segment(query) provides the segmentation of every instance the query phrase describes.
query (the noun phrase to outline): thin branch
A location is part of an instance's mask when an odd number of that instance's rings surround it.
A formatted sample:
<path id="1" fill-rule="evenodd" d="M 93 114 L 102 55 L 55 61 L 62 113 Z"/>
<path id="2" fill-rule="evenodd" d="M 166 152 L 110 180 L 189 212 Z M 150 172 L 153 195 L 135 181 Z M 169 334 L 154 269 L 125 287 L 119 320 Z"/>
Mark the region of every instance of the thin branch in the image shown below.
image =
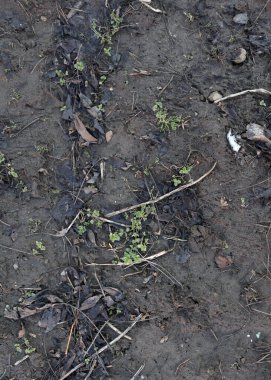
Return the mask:
<path id="1" fill-rule="evenodd" d="M 52 234 L 51 236 L 58 237 L 64 237 L 68 232 L 74 224 L 79 216 L 81 212 L 81 210 L 80 210 L 72 221 L 68 227 L 63 229 L 56 234 Z"/>
<path id="2" fill-rule="evenodd" d="M 150 6 L 151 0 L 139 0 L 139 2 L 156 13 L 165 13 L 165 12 L 157 8 L 153 8 L 151 5 Z"/>
<path id="3" fill-rule="evenodd" d="M 130 380 L 134 380 L 138 379 L 138 375 L 141 373 L 145 366 L 145 364 L 143 364 L 137 371 Z"/>
<path id="4" fill-rule="evenodd" d="M 180 186 L 173 190 L 161 196 L 142 203 L 127 207 L 120 210 L 109 213 L 104 216 L 106 217 L 110 217 L 118 215 L 123 213 L 129 211 L 136 209 L 140 207 L 148 205 L 152 205 L 161 201 L 181 191 L 191 187 L 202 181 L 205 178 L 214 170 L 216 166 L 216 161 L 211 168 L 211 169 L 195 181 L 187 183 L 187 184 Z"/>
<path id="5" fill-rule="evenodd" d="M 38 121 L 43 117 L 41 116 L 40 116 L 36 118 L 27 124 L 23 127 L 16 133 L 11 137 L 16 137 L 22 132 L 29 127 Z"/>
<path id="6" fill-rule="evenodd" d="M 263 89 L 248 89 L 250 90 L 245 90 L 237 93 L 231 94 L 227 96 L 221 98 L 214 101 L 215 104 L 219 103 L 228 99 L 234 98 L 237 97 L 251 93 L 257 93 L 267 95 L 271 95 L 271 92 L 267 90 Z"/>
<path id="7" fill-rule="evenodd" d="M 106 345 L 100 349 L 95 353 L 91 356 L 94 357 L 95 357 L 99 355 L 106 350 L 116 343 L 122 338 L 127 335 L 127 334 L 135 325 L 135 324 L 141 320 L 142 314 L 139 314 L 128 328 L 126 328 L 123 332 L 110 342 Z"/>
<path id="8" fill-rule="evenodd" d="M 123 266 L 121 267 L 130 266 L 136 264 L 140 264 L 146 262 L 148 262 L 155 259 L 165 255 L 166 254 L 173 251 L 173 249 L 165 251 L 165 250 L 158 253 L 152 255 L 148 257 L 144 257 L 140 258 L 140 261 L 133 263 L 128 263 L 120 262 L 113 264 L 115 263 L 100 263 L 102 264 L 96 263 L 89 263 L 84 265 L 87 266 Z"/>

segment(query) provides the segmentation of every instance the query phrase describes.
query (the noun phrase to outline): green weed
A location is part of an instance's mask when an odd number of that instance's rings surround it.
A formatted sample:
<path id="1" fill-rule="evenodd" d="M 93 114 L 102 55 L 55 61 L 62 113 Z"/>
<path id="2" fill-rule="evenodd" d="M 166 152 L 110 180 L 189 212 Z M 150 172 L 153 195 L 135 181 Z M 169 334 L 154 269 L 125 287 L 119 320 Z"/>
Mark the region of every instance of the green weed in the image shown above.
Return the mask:
<path id="1" fill-rule="evenodd" d="M 152 109 L 153 109 L 156 119 L 157 124 L 163 132 L 168 132 L 175 131 L 180 127 L 184 128 L 188 122 L 188 118 L 183 118 L 182 116 L 178 116 L 174 115 L 174 116 L 169 115 L 168 110 L 165 108 L 161 102 L 155 102 L 155 103 Z"/>
<path id="2" fill-rule="evenodd" d="M 81 61 L 77 60 L 78 61 L 74 64 L 74 68 L 80 72 L 83 72 L 85 68 L 85 64 Z"/>
<path id="3" fill-rule="evenodd" d="M 40 241 L 36 241 L 35 243 L 35 247 L 32 250 L 33 255 L 36 255 L 41 253 L 46 250 L 46 248 L 44 244 Z"/>
<path id="4" fill-rule="evenodd" d="M 16 352 L 20 353 L 24 352 L 24 353 L 29 355 L 36 351 L 36 348 L 32 346 L 30 342 L 27 338 L 23 338 L 23 344 L 17 343 L 14 345 L 15 349 Z"/>
<path id="5" fill-rule="evenodd" d="M 126 264 L 135 264 L 141 262 L 141 254 L 146 252 L 149 244 L 149 239 L 144 229 L 143 223 L 147 220 L 149 216 L 154 214 L 155 210 L 153 206 L 142 206 L 141 208 L 135 211 L 131 214 L 125 216 L 130 223 L 129 227 L 123 228 L 119 228 L 109 234 L 109 240 L 113 243 L 117 242 L 121 242 L 125 247 L 122 257 L 114 259 L 114 263 L 122 262 Z"/>
<path id="6" fill-rule="evenodd" d="M 59 83 L 62 87 L 63 86 L 66 84 L 66 78 L 69 74 L 67 70 L 64 72 L 61 70 L 56 70 L 55 72 L 57 76 L 59 79 Z"/>
<path id="7" fill-rule="evenodd" d="M 178 175 L 173 175 L 172 178 L 172 182 L 175 187 L 176 187 L 182 184 L 184 184 L 188 181 L 185 178 L 185 176 L 189 176 L 188 182 L 192 180 L 190 175 L 192 168 L 193 170 L 193 165 L 187 165 L 182 167 L 181 167 L 178 172 Z"/>
<path id="8" fill-rule="evenodd" d="M 112 49 L 110 45 L 112 45 L 112 39 L 114 35 L 118 32 L 121 26 L 122 21 L 123 21 L 122 17 L 119 16 L 119 11 L 117 10 L 118 11 L 113 10 L 110 15 L 110 26 L 108 27 L 103 27 L 97 24 L 96 20 L 93 20 L 92 24 L 91 25 L 93 31 L 95 35 L 103 46 L 104 55 L 111 56 L 112 52 Z"/>

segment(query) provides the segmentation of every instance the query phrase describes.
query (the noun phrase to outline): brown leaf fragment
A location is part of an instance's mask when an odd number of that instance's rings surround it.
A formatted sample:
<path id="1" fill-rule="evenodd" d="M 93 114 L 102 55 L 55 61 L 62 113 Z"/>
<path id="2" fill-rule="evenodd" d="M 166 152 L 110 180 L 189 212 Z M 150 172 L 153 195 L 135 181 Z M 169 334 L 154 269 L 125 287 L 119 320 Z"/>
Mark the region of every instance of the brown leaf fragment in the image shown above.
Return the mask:
<path id="1" fill-rule="evenodd" d="M 224 268 L 228 267 L 233 264 L 233 258 L 230 256 L 226 256 L 218 254 L 215 258 L 215 262 L 219 269 L 226 269 Z"/>
<path id="2" fill-rule="evenodd" d="M 74 121 L 74 126 L 77 131 L 84 140 L 90 143 L 97 143 L 97 139 L 88 132 L 85 125 L 83 123 L 78 116 L 79 115 L 75 115 L 74 118 L 73 123 Z"/>
<path id="3" fill-rule="evenodd" d="M 23 324 L 21 324 L 21 328 L 18 333 L 18 338 L 20 339 L 24 337 L 26 332 L 25 328 Z"/>
<path id="4" fill-rule="evenodd" d="M 111 130 L 107 132 L 106 131 L 105 138 L 106 136 L 106 141 L 108 144 L 111 140 L 113 136 L 113 132 Z"/>
<path id="5" fill-rule="evenodd" d="M 226 209 L 230 206 L 229 205 L 225 197 L 221 197 L 220 202 L 220 207 L 224 209 Z"/>
<path id="6" fill-rule="evenodd" d="M 34 315 L 41 312 L 46 309 L 52 307 L 52 304 L 47 304 L 39 308 L 34 308 L 32 309 L 25 307 L 26 308 L 16 307 L 12 309 L 13 310 L 7 309 L 4 311 L 4 315 L 6 318 L 16 320 L 26 318 L 30 316 Z"/>

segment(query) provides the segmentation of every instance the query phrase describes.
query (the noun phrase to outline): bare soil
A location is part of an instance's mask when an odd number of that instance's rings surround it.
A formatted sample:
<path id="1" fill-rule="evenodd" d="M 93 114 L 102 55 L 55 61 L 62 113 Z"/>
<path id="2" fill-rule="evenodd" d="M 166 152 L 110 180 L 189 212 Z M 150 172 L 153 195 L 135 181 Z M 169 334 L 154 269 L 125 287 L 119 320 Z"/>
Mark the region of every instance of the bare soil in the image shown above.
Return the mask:
<path id="1" fill-rule="evenodd" d="M 163 11 L 158 14 L 137 1 L 107 1 L 82 1 L 79 5 L 74 1 L 0 0 L 0 151 L 6 159 L 0 166 L 0 230 L 1 234 L 0 299 L 0 379 L 61 379 L 78 364 L 84 364 L 67 378 L 72 379 L 219 380 L 266 380 L 271 378 L 270 288 L 270 146 L 246 139 L 246 125 L 256 123 L 264 127 L 266 136 L 271 136 L 271 97 L 260 94 L 248 94 L 216 104 L 207 99 L 212 91 L 218 91 L 224 96 L 244 90 L 263 88 L 270 91 L 271 3 L 264 1 L 165 0 L 152 2 L 152 6 Z M 74 290 L 73 303 L 79 308 L 83 288 L 92 294 L 108 287 L 116 288 L 122 295 L 120 317 L 116 305 L 112 316 L 106 308 L 97 324 L 99 329 L 107 318 L 122 331 L 141 313 L 141 320 L 127 333 L 133 340 L 121 339 L 95 361 L 87 362 L 79 352 L 84 352 L 86 341 L 80 341 L 82 331 L 70 327 L 79 317 L 76 312 L 49 332 L 38 326 L 39 314 L 25 318 L 9 319 L 4 311 L 19 305 L 27 305 L 26 299 L 46 289 L 61 298 L 61 274 L 65 268 L 75 268 L 85 274 L 78 293 Z M 86 231 L 78 234 L 78 219 L 63 238 L 53 236 L 69 225 L 81 209 L 100 210 L 100 216 L 157 197 L 174 190 L 173 178 L 183 166 L 193 168 L 188 175 L 181 176 L 182 184 L 196 180 L 215 164 L 211 174 L 199 183 L 156 204 L 155 214 L 142 223 L 150 241 L 145 255 L 149 256 L 165 249 L 168 253 L 155 260 L 125 267 L 116 265 L 92 266 L 87 264 L 100 263 L 112 264 L 118 253 L 121 262 L 122 246 L 109 240 L 109 233 L 119 230 L 114 224 L 88 225 Z M 112 38 L 111 55 L 106 55 L 91 26 L 94 19 L 109 29 L 111 11 L 119 9 L 123 19 L 120 29 Z M 153 108 L 159 100 L 171 115 L 182 115 L 183 122 L 176 131 L 164 132 L 158 127 Z M 97 125 L 78 100 L 81 93 L 91 98 L 93 105 L 101 105 L 103 117 Z M 88 144 L 75 131 L 72 120 L 76 112 L 99 144 Z M 84 71 L 64 78 L 67 83 L 60 85 L 56 70 L 69 70 L 76 60 L 84 62 Z M 106 326 L 97 343 L 97 350 L 118 335 Z M 242 148 L 234 153 L 225 136 L 231 128 Z M 26 337 L 35 350 L 28 355 L 16 349 Z M 248 53 L 242 64 L 232 62 L 241 47 Z M 248 20 L 242 24 L 233 21 L 237 14 L 247 14 Z M 127 223 L 122 214 L 111 218 L 116 223 Z M 37 240 L 46 250 L 33 254 Z M 106 143 L 105 131 L 113 131 L 112 139 Z M 78 7 L 78 11 L 68 19 L 69 10 Z M 62 116 L 65 111 L 72 112 L 69 117 Z M 12 167 L 18 176 L 10 174 Z"/>

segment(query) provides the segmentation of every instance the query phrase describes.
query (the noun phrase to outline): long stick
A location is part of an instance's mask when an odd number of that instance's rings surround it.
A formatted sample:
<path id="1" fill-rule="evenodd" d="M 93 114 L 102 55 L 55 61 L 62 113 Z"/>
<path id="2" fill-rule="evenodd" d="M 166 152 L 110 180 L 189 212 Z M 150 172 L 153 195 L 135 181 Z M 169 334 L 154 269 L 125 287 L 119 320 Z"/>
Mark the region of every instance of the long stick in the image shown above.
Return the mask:
<path id="1" fill-rule="evenodd" d="M 120 262 L 113 264 L 115 263 L 100 263 L 102 264 L 97 263 L 93 263 L 85 264 L 85 266 L 130 266 L 136 264 L 140 264 L 144 262 L 148 262 L 155 259 L 165 255 L 166 254 L 173 251 L 173 249 L 169 249 L 171 250 L 166 250 L 160 252 L 144 258 L 145 257 L 140 258 L 140 261 L 133 263 L 128 263 Z"/>
<path id="2" fill-rule="evenodd" d="M 216 104 L 222 101 L 233 98 L 237 97 L 250 93 L 258 93 L 267 95 L 271 95 L 271 92 L 267 90 L 263 89 L 248 89 L 250 90 L 245 90 L 237 93 L 231 94 L 229 95 L 216 100 L 213 102 Z"/>
<path id="3" fill-rule="evenodd" d="M 214 164 L 209 171 L 202 176 L 196 180 L 194 181 L 178 187 L 170 192 L 163 195 L 157 198 L 155 198 L 145 202 L 131 206 L 106 214 L 105 217 L 110 217 L 121 214 L 125 212 L 133 210 L 143 206 L 150 205 L 152 205 L 165 199 L 169 197 L 174 194 L 191 187 L 198 183 L 208 176 L 214 169 L 216 167 L 216 163 L 214 163 Z"/>

